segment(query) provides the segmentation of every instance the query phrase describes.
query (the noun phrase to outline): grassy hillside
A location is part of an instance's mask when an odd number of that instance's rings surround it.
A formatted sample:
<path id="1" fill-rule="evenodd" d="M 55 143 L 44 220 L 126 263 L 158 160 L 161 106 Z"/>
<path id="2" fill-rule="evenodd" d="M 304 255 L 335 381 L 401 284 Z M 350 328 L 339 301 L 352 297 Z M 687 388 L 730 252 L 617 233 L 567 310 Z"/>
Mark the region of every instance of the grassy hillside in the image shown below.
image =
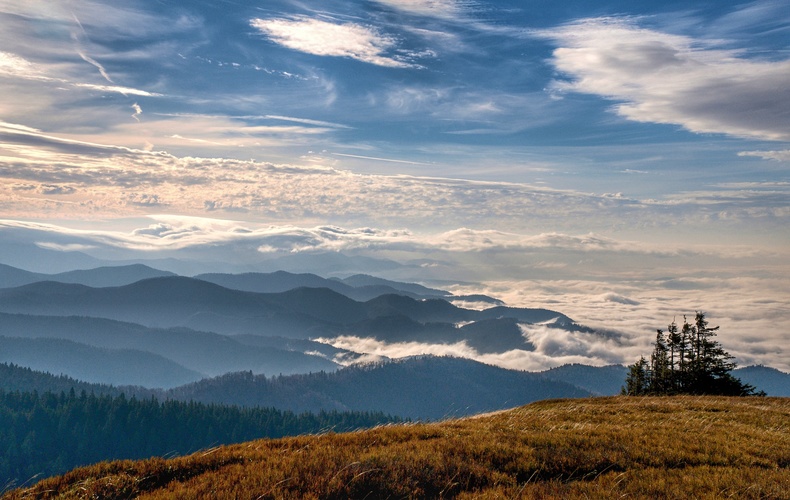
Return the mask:
<path id="1" fill-rule="evenodd" d="M 7 498 L 37 497 L 122 498 L 141 495 L 146 498 L 413 498 L 436 497 L 475 498 L 611 498 L 625 496 L 643 498 L 790 498 L 790 400 L 777 398 L 734 398 L 688 397 L 658 398 L 615 397 L 607 398 L 544 401 L 482 417 L 446 421 L 441 423 L 386 426 L 367 431 L 256 441 L 208 450 L 187 457 L 104 463 L 45 480 L 30 489 L 9 492 Z"/>

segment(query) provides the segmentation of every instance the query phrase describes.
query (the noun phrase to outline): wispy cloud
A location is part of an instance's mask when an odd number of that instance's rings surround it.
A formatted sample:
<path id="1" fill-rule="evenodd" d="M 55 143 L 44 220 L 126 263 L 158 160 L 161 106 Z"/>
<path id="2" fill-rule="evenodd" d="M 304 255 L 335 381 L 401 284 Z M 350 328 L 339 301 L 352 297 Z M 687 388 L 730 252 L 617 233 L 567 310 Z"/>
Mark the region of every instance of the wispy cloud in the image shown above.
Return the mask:
<path id="1" fill-rule="evenodd" d="M 110 83 L 114 83 L 107 72 L 103 65 L 88 55 L 83 48 L 83 40 L 86 39 L 87 35 L 84 28 L 77 17 L 73 14 L 73 18 L 79 29 L 72 31 L 72 39 L 77 46 L 77 51 L 79 55 L 84 61 L 89 63 L 97 69 L 105 80 Z"/>
<path id="2" fill-rule="evenodd" d="M 134 103 L 131 108 L 135 111 L 134 112 L 131 116 L 137 121 L 139 122 L 139 117 L 143 112 L 142 108 L 138 103 Z"/>
<path id="3" fill-rule="evenodd" d="M 36 66 L 31 62 L 22 57 L 8 52 L 0 51 L 0 75 L 9 76 L 15 76 L 24 78 L 39 79 L 46 78 Z"/>
<path id="4" fill-rule="evenodd" d="M 336 23 L 303 17 L 289 19 L 280 18 L 272 19 L 263 19 L 257 18 L 250 21 L 251 25 L 276 43 L 297 51 L 322 56 L 345 57 L 380 66 L 403 68 L 414 68 L 416 64 L 406 61 L 407 57 L 405 53 L 397 49 L 398 42 L 395 37 L 383 34 L 374 28 L 352 23 Z"/>
<path id="5" fill-rule="evenodd" d="M 552 64 L 569 79 L 554 82 L 554 90 L 562 92 L 576 92 L 598 95 L 621 102 L 613 107 L 619 115 L 634 121 L 680 125 L 695 133 L 717 133 L 769 140 L 790 140 L 790 88 L 787 77 L 790 72 L 790 60 L 761 60 L 747 58 L 742 50 L 716 48 L 720 41 L 695 38 L 640 27 L 638 18 L 587 18 L 555 29 L 534 32 L 538 36 L 553 40 L 559 46 L 553 51 Z"/>
<path id="6" fill-rule="evenodd" d="M 376 2 L 389 7 L 413 14 L 425 16 L 430 16 L 442 18 L 457 18 L 461 16 L 468 10 L 473 3 L 465 0 L 373 0 Z"/>
<path id="7" fill-rule="evenodd" d="M 70 81 L 67 79 L 49 75 L 46 67 L 31 62 L 17 55 L 6 52 L 0 52 L 0 76 L 14 77 L 29 80 L 35 80 L 45 82 L 49 82 L 56 85 L 62 86 L 66 85 L 72 88 L 81 89 L 87 89 L 105 92 L 117 93 L 125 95 L 133 95 L 153 97 L 163 95 L 158 93 L 132 88 L 114 85 L 102 85 Z"/>
<path id="8" fill-rule="evenodd" d="M 745 151 L 737 153 L 739 156 L 748 157 L 755 157 L 782 162 L 790 162 L 790 150 L 765 150 L 763 151 Z"/>
<path id="9" fill-rule="evenodd" d="M 275 221 L 293 221 L 379 227 L 408 227 L 421 231 L 454 230 L 445 243 L 447 248 L 480 247 L 485 240 L 495 249 L 499 240 L 514 243 L 505 233 L 530 232 L 606 232 L 612 227 L 650 227 L 656 237 L 673 232 L 679 220 L 688 227 L 704 228 L 719 239 L 735 234 L 727 230 L 738 226 L 741 236 L 758 232 L 768 238 L 782 235 L 768 229 L 790 218 L 786 186 L 702 186 L 694 191 L 680 192 L 658 199 L 640 199 L 626 196 L 553 189 L 536 184 L 474 181 L 423 176 L 362 174 L 333 167 L 332 162 L 318 158 L 309 166 L 219 158 L 176 155 L 151 149 L 141 140 L 139 148 L 105 145 L 52 135 L 24 125 L 0 123 L 0 195 L 19 196 L 14 186 L 33 183 L 77 187 L 68 201 L 78 202 L 62 215 L 112 214 L 125 209 L 145 211 L 152 203 L 128 204 L 129 188 L 165 202 L 178 213 L 242 213 Z M 245 146 L 296 143 L 337 130 L 316 125 L 252 126 L 241 127 L 222 118 L 191 116 L 182 120 L 144 121 L 151 138 L 147 144 L 193 151 L 197 148 L 236 147 L 243 152 Z M 39 205 L 28 200 L 7 215 L 34 217 L 52 213 L 49 203 Z M 362 161 L 409 162 L 382 156 L 350 155 Z M 599 238 L 587 238 L 585 248 L 605 247 L 609 243 Z M 177 124 L 180 133 L 171 134 Z M 135 121 L 126 127 L 140 126 Z"/>
<path id="10" fill-rule="evenodd" d="M 333 122 L 303 118 L 277 115 L 265 115 L 260 118 L 285 121 L 317 126 L 341 129 L 349 129 L 349 126 Z M 254 117 L 241 117 L 244 118 L 256 118 Z"/>
<path id="11" fill-rule="evenodd" d="M 377 157 L 358 155 L 339 153 L 330 153 L 334 156 L 337 156 L 353 158 L 363 159 L 393 163 L 398 163 L 416 165 L 428 165 L 427 163 L 395 159 Z"/>
<path id="12" fill-rule="evenodd" d="M 157 96 L 161 96 L 162 94 L 150 92 L 143 90 L 125 87 L 110 85 L 101 85 L 82 83 L 75 83 L 74 87 L 89 89 L 104 92 L 111 92 L 126 95 L 146 96 L 150 97 Z"/>

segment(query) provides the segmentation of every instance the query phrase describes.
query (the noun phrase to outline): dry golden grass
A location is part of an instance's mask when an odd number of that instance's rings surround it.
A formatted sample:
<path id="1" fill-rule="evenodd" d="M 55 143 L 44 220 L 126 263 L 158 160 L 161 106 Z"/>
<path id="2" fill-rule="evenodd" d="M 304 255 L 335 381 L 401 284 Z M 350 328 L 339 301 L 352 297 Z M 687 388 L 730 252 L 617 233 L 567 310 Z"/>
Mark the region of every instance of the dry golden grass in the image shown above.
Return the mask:
<path id="1" fill-rule="evenodd" d="M 5 498 L 255 498 L 498 498 L 790 498 L 790 399 L 770 398 L 671 397 L 618 397 L 544 401 L 505 412 L 439 423 L 390 426 L 360 432 L 257 441 L 204 451 L 187 457 L 103 463 L 42 481 L 30 488 L 9 492 Z"/>

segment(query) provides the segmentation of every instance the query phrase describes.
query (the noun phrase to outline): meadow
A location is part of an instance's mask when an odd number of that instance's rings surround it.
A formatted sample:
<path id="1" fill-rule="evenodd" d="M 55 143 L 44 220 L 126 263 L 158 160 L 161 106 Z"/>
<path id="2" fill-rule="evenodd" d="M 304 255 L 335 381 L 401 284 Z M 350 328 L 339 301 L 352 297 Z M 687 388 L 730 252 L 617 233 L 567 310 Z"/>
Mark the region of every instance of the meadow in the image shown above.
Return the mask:
<path id="1" fill-rule="evenodd" d="M 189 456 L 100 463 L 6 493 L 4 499 L 41 498 L 385 498 L 692 498 L 790 498 L 790 399 L 755 397 L 617 397 L 539 401 L 519 408 L 474 417 L 437 422 L 388 425 L 362 431 L 260 440 L 204 450 Z"/>

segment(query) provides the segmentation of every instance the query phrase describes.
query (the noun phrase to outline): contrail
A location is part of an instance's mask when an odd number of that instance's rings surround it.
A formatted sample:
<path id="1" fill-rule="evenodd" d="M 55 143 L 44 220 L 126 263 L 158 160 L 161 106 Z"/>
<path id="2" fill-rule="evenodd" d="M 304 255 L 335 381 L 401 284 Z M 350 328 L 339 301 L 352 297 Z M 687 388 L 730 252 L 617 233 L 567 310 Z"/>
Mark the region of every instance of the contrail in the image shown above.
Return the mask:
<path id="1" fill-rule="evenodd" d="M 72 32 L 72 39 L 78 46 L 77 52 L 82 59 L 97 68 L 102 76 L 110 83 L 114 83 L 112 79 L 111 79 L 103 66 L 97 61 L 89 56 L 80 48 L 81 42 L 81 38 L 86 35 L 86 33 L 81 23 L 74 13 L 71 14 L 77 24 L 83 36 L 81 37 L 76 32 Z"/>
<path id="2" fill-rule="evenodd" d="M 399 163 L 417 165 L 430 165 L 430 163 L 393 159 L 384 158 L 358 155 L 337 153 L 329 153 L 335 156 L 339 156 L 346 157 L 364 159 L 386 162 Z"/>

